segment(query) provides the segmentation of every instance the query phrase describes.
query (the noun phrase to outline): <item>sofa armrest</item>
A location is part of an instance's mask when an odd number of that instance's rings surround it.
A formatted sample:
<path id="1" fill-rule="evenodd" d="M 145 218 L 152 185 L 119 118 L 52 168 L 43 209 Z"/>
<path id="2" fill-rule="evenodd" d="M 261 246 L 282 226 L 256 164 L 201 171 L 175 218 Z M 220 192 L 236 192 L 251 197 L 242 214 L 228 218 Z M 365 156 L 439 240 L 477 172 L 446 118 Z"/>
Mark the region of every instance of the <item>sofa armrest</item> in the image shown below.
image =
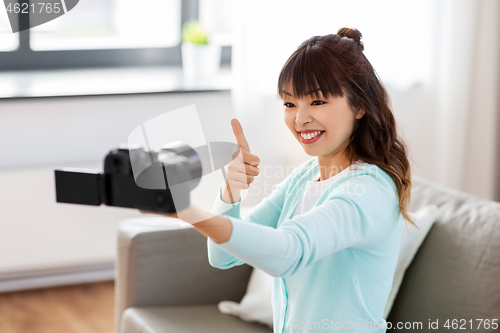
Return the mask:
<path id="1" fill-rule="evenodd" d="M 115 282 L 115 327 L 117 331 L 122 313 L 128 308 L 134 306 L 166 306 L 208 304 L 215 304 L 222 300 L 229 300 L 240 301 L 245 294 L 252 267 L 246 264 L 227 270 L 221 270 L 213 267 L 208 263 L 207 239 L 192 226 L 175 218 L 153 217 L 130 218 L 120 222 L 118 229 L 118 237 Z"/>

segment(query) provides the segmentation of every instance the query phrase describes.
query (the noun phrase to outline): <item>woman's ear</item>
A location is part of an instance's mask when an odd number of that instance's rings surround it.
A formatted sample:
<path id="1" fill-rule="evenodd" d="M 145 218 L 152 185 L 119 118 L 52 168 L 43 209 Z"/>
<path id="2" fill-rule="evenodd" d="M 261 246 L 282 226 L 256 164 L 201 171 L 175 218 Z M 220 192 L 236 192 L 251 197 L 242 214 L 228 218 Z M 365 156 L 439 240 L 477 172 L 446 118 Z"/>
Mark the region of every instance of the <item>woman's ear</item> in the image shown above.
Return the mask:
<path id="1" fill-rule="evenodd" d="M 360 119 L 361 118 L 364 116 L 365 112 L 365 111 L 361 109 L 359 110 L 358 111 L 358 112 L 356 116 L 356 119 Z"/>

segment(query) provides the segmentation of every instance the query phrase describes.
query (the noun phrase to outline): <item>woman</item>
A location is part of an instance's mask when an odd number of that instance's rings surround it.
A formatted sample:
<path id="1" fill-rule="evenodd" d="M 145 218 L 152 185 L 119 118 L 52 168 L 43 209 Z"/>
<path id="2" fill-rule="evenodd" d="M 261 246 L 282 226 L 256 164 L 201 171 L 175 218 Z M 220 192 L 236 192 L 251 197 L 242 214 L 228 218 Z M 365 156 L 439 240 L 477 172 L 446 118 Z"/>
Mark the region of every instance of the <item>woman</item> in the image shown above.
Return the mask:
<path id="1" fill-rule="evenodd" d="M 278 81 L 278 93 L 284 103 L 284 121 L 307 154 L 315 157 L 300 165 L 277 186 L 273 192 L 241 219 L 240 214 L 240 190 L 248 188 L 259 173 L 259 158 L 251 153 L 238 120 L 230 121 L 241 153 L 228 166 L 226 184 L 222 185 L 212 213 L 221 214 L 217 217 L 193 205 L 178 214 L 181 219 L 194 224 L 195 228 L 207 237 L 210 265 L 224 269 L 245 263 L 261 269 L 274 277 L 273 292 L 273 312 L 274 332 L 322 331 L 386 332 L 386 323 L 382 316 L 390 291 L 405 219 L 414 225 L 407 212 L 411 183 L 410 167 L 404 145 L 397 137 L 396 126 L 387 94 L 371 65 L 364 55 L 360 31 L 342 27 L 336 34 L 313 37 L 302 43 L 283 66 Z"/>

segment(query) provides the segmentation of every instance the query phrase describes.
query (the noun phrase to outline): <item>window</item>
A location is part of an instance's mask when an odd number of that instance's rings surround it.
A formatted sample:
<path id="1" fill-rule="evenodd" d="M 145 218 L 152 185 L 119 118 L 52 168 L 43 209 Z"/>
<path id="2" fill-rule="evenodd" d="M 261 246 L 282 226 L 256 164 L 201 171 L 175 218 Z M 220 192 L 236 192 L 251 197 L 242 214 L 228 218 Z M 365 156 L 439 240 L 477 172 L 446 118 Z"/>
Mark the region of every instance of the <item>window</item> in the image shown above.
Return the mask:
<path id="1" fill-rule="evenodd" d="M 86 0 L 79 2 L 77 6 L 62 16 L 44 24 L 15 34 L 10 33 L 10 25 L 5 10 L 0 10 L 0 52 L 0 70 L 18 70 L 64 68 L 135 66 L 158 65 L 181 66 L 180 36 L 182 24 L 189 20 L 197 19 L 201 16 L 216 28 L 216 36 L 223 40 L 222 65 L 230 63 L 230 44 L 229 40 L 230 18 L 217 19 L 217 12 L 224 14 L 230 12 L 230 1 L 182 0 Z M 18 20 L 27 20 L 26 16 L 20 15 Z"/>
<path id="2" fill-rule="evenodd" d="M 232 31 L 233 33 L 232 19 L 234 15 L 233 10 L 234 0 L 199 0 L 199 19 L 201 24 L 211 32 L 213 42 L 222 45 L 230 46 L 232 41 Z"/>
<path id="3" fill-rule="evenodd" d="M 10 23 L 8 19 L 7 12 L 4 10 L 0 10 L 0 52 L 5 51 L 11 51 L 17 49 L 18 45 L 18 40 L 16 35 L 11 32 L 11 28 Z"/>
<path id="4" fill-rule="evenodd" d="M 174 47 L 180 42 L 180 25 L 181 9 L 179 0 L 143 0 L 139 2 L 132 0 L 87 0 L 79 2 L 75 8 L 64 15 L 40 26 L 30 29 L 30 48 L 35 51 L 98 49 L 120 49 L 141 48 Z"/>

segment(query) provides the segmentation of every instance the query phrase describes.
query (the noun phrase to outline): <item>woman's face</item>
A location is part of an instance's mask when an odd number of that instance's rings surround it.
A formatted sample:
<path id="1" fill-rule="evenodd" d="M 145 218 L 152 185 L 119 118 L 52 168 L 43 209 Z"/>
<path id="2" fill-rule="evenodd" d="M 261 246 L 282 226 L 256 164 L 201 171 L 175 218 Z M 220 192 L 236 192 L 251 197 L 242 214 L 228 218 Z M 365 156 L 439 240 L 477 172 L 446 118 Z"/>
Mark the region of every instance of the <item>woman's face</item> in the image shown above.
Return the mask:
<path id="1" fill-rule="evenodd" d="M 354 127 L 355 120 L 360 118 L 364 115 L 364 111 L 360 110 L 356 113 L 352 111 L 348 104 L 346 97 L 333 97 L 325 98 L 319 89 L 316 94 L 311 94 L 299 99 L 291 96 L 291 92 L 284 92 L 284 119 L 287 126 L 302 146 L 305 152 L 311 156 L 336 156 L 341 155 L 347 146 Z"/>

